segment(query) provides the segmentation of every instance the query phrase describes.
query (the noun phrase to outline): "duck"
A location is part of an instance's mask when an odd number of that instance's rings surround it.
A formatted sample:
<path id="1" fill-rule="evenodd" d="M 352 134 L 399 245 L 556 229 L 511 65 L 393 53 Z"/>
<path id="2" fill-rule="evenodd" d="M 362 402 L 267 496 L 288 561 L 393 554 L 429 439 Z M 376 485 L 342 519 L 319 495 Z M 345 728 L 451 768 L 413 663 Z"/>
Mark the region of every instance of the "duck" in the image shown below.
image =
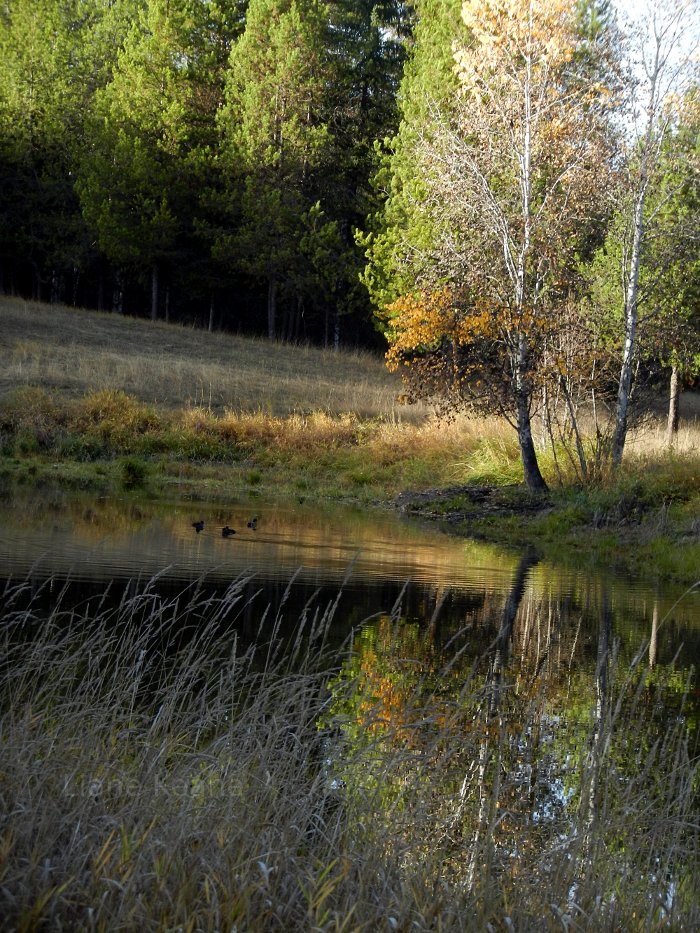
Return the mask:
<path id="1" fill-rule="evenodd" d="M 247 526 L 249 529 L 256 530 L 257 524 L 257 520 L 258 522 L 257 516 L 256 516 L 247 522 Z"/>
<path id="2" fill-rule="evenodd" d="M 203 531 L 204 527 L 204 523 L 205 524 L 203 520 L 199 520 L 192 523 L 192 527 L 196 530 L 197 534 L 198 534 Z"/>
<path id="3" fill-rule="evenodd" d="M 222 528 L 222 537 L 227 538 L 235 534 L 236 534 L 235 530 L 226 525 L 226 526 Z"/>

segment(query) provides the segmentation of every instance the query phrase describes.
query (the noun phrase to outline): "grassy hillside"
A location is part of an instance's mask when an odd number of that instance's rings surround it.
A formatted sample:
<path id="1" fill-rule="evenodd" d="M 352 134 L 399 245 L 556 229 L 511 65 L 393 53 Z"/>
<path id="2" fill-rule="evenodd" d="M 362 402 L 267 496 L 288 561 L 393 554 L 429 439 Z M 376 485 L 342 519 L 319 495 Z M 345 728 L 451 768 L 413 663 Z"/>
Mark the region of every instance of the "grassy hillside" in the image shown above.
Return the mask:
<path id="1" fill-rule="evenodd" d="M 4 362 L 0 378 L 0 398 L 19 386 L 39 386 L 73 397 L 101 389 L 122 390 L 140 400 L 171 408 L 198 406 L 214 411 L 261 412 L 280 417 L 293 412 L 324 411 L 330 413 L 353 412 L 362 417 L 385 417 L 397 414 L 396 397 L 401 389 L 399 377 L 388 372 L 381 357 L 362 352 L 335 352 L 307 346 L 293 346 L 103 313 L 27 302 L 0 296 L 0 347 Z M 415 420 L 425 418 L 426 409 L 405 407 L 400 410 L 401 419 Z"/>
<path id="2" fill-rule="evenodd" d="M 329 498 L 377 506 L 397 502 L 404 510 L 444 522 L 455 531 L 517 545 L 533 541 L 559 558 L 568 551 L 575 561 L 591 560 L 695 583 L 700 576 L 700 425 L 686 394 L 684 419 L 674 451 L 666 449 L 663 417 L 628 438 L 624 470 L 581 486 L 570 451 L 540 453 L 541 469 L 552 491 L 548 499 L 533 501 L 524 488 L 516 433 L 503 420 L 464 417 L 447 424 L 433 417 L 428 407 L 402 407 L 396 401 L 402 385 L 375 355 L 282 345 L 91 312 L 37 305 L 0 297 L 0 343 L 5 363 L 0 378 L 0 481 L 35 486 L 69 485 L 101 493 L 128 490 L 169 497 L 227 499 L 253 495 L 305 499 Z"/>

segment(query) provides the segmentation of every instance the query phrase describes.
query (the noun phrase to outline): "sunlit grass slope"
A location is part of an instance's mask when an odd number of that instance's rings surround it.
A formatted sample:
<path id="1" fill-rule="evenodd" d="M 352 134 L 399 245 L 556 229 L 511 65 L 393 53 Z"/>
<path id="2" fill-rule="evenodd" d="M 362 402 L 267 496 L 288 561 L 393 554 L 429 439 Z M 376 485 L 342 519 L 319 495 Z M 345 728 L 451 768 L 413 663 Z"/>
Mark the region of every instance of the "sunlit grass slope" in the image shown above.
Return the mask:
<path id="1" fill-rule="evenodd" d="M 0 297 L 0 346 L 4 362 L 0 376 L 0 397 L 19 385 L 39 386 L 75 397 L 96 390 L 122 390 L 140 400 L 173 408 L 197 406 L 217 411 L 257 412 L 281 417 L 292 412 L 324 411 L 330 413 L 353 412 L 364 417 L 387 416 L 397 412 L 396 397 L 400 391 L 400 379 L 387 371 L 380 356 L 360 351 L 335 352 L 303 345 L 286 345 L 98 312 L 38 304 Z M 422 418 L 425 410 L 401 408 L 401 418 Z"/>

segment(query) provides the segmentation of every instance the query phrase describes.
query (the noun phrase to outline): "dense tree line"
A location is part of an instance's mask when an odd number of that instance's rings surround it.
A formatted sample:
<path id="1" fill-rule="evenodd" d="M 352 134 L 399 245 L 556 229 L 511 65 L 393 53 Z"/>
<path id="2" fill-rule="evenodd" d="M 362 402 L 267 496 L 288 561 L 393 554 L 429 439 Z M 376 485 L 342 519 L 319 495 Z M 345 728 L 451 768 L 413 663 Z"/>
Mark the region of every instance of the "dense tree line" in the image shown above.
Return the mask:
<path id="1" fill-rule="evenodd" d="M 368 296 L 358 277 L 364 258 L 352 235 L 377 200 L 370 181 L 376 169 L 375 141 L 395 133 L 398 122 L 396 97 L 413 20 L 412 6 L 396 0 L 2 0 L 0 14 L 0 289 L 30 297 L 265 333 L 277 338 L 356 342 L 373 338 Z"/>
<path id="2" fill-rule="evenodd" d="M 409 398 L 436 397 L 447 410 L 467 406 L 504 415 L 517 431 L 527 483 L 542 490 L 533 418 L 540 432 L 539 444 L 571 441 L 582 479 L 606 462 L 620 463 L 640 376 L 671 375 L 672 402 L 682 381 L 700 372 L 699 326 L 700 82 L 688 23 L 697 22 L 697 0 L 652 3 L 640 35 L 620 24 L 610 0 L 163 0 L 1 0 L 0 10 L 0 289 L 34 297 L 265 334 L 273 339 L 371 343 L 378 323 L 389 343 L 389 361 L 408 376 Z M 594 449 L 584 444 L 580 404 L 593 418 Z"/>

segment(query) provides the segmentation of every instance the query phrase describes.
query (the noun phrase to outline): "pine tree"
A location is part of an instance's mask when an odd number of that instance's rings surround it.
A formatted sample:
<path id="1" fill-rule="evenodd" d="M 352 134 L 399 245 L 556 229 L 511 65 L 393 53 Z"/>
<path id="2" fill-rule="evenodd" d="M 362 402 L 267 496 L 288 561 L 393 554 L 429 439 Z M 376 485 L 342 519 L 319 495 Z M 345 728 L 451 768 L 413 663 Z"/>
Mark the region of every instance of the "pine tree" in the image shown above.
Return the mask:
<path id="1" fill-rule="evenodd" d="M 303 219 L 317 201 L 319 179 L 330 164 L 332 134 L 326 119 L 330 72 L 325 52 L 326 6 L 314 0 L 250 0 L 244 34 L 232 51 L 226 85 L 226 103 L 220 115 L 224 151 L 223 160 L 229 176 L 229 200 L 231 207 L 231 228 L 219 238 L 218 255 L 226 255 L 252 278 L 267 283 L 267 335 L 273 340 L 278 334 L 277 306 L 281 299 L 287 307 L 297 305 L 301 299 L 297 267 L 302 255 L 300 244 L 305 233 Z"/>
<path id="2" fill-rule="evenodd" d="M 133 272 L 151 283 L 151 318 L 158 316 L 160 271 L 175 259 L 187 207 L 191 197 L 186 158 L 192 129 L 193 91 L 189 71 L 190 40 L 194 24 L 187 0 L 149 0 L 138 18 L 133 22 L 109 84 L 96 92 L 91 126 L 93 146 L 84 156 L 79 187 L 84 214 L 92 229 L 96 230 L 101 249 L 120 271 Z"/>
<path id="3" fill-rule="evenodd" d="M 86 145 L 85 118 L 96 88 L 104 84 L 110 73 L 130 15 L 139 0 L 39 0 L 31 5 L 21 0 L 7 0 L 0 15 L 0 163 L 3 178 L 0 190 L 0 252 L 20 281 L 7 283 L 24 289 L 21 279 L 24 267 L 31 267 L 31 292 L 37 297 L 66 300 L 66 282 L 72 278 L 74 297 L 81 271 L 91 261 L 91 251 L 75 188 L 79 155 Z"/>
<path id="4" fill-rule="evenodd" d="M 412 47 L 398 95 L 401 122 L 397 134 L 390 140 L 385 138 L 381 163 L 374 179 L 374 185 L 383 198 L 381 209 L 369 221 L 369 233 L 357 237 L 365 249 L 368 262 L 362 276 L 374 303 L 381 308 L 409 290 L 415 278 L 411 256 L 415 250 L 427 249 L 432 237 L 430 219 L 421 207 L 425 192 L 422 179 L 415 169 L 415 154 L 419 140 L 434 132 L 436 114 L 448 108 L 457 93 L 458 84 L 454 66 L 453 43 L 465 33 L 461 17 L 461 0 L 421 0 L 417 5 L 417 16 Z"/>
<path id="5" fill-rule="evenodd" d="M 326 174 L 323 200 L 330 205 L 332 218 L 337 222 L 342 251 L 335 262 L 340 274 L 333 302 L 334 344 L 338 342 L 342 317 L 354 316 L 355 320 L 368 317 L 368 295 L 360 276 L 364 262 L 361 247 L 355 242 L 354 231 L 366 225 L 368 216 L 378 209 L 378 197 L 372 181 L 378 166 L 377 141 L 396 135 L 400 118 L 397 97 L 414 25 L 414 7 L 399 0 L 330 0 L 329 7 L 328 52 L 334 65 L 334 75 L 329 102 L 329 119 L 332 123 L 335 143 L 332 173 Z"/>
<path id="6" fill-rule="evenodd" d="M 364 219 L 369 191 L 368 185 L 370 173 L 376 168 L 374 152 L 375 142 L 395 133 L 399 122 L 397 98 L 406 58 L 406 47 L 412 36 L 413 22 L 413 8 L 398 0 L 386 0 L 380 4 L 373 0 L 330 0 L 329 6 L 329 26 L 328 43 L 329 53 L 335 65 L 334 90 L 330 103 L 341 171 L 337 175 L 336 197 L 346 198 L 347 210 L 356 223 Z"/>

